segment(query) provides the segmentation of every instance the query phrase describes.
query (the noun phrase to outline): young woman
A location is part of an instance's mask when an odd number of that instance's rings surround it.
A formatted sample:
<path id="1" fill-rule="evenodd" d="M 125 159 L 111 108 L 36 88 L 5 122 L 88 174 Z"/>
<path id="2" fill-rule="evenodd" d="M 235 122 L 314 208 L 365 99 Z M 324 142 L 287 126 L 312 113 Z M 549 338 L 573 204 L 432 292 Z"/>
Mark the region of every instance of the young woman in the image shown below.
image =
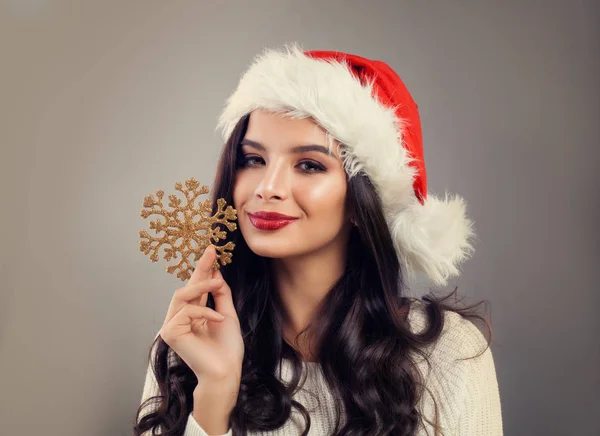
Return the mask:
<path id="1" fill-rule="evenodd" d="M 400 78 L 387 64 L 340 52 L 303 51 L 295 44 L 279 50 L 267 50 L 256 58 L 222 112 L 220 126 L 225 142 L 213 191 L 213 200 L 223 198 L 237 209 L 239 230 L 227 235 L 236 245 L 232 264 L 212 272 L 215 251 L 212 245 L 204 252 L 187 284 L 175 292 L 163 325 L 151 348 L 142 402 L 137 412 L 135 434 L 202 436 L 211 435 L 393 435 L 502 436 L 501 406 L 494 364 L 489 342 L 470 319 L 486 320 L 471 307 L 453 307 L 448 299 L 431 295 L 419 299 L 405 296 L 408 283 L 421 271 L 439 286 L 460 273 L 457 266 L 471 255 L 474 232 L 461 197 L 437 198 L 427 192 L 418 109 Z"/>

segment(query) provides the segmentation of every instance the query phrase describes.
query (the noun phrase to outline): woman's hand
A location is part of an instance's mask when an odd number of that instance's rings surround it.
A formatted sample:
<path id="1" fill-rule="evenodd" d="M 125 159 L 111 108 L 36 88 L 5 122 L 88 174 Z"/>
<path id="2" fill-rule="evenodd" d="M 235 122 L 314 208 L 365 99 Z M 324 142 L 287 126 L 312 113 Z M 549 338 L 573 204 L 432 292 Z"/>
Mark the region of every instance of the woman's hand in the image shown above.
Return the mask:
<path id="1" fill-rule="evenodd" d="M 198 379 L 198 385 L 204 384 L 215 386 L 214 382 L 221 383 L 230 390 L 232 385 L 239 387 L 244 350 L 244 345 L 238 317 L 232 300 L 231 289 L 224 280 L 220 271 L 211 269 L 216 257 L 216 249 L 211 244 L 204 252 L 187 284 L 183 287 L 175 291 L 163 325 L 159 333 L 163 339 L 191 369 Z M 209 291 L 213 295 L 216 311 L 206 306 Z"/>

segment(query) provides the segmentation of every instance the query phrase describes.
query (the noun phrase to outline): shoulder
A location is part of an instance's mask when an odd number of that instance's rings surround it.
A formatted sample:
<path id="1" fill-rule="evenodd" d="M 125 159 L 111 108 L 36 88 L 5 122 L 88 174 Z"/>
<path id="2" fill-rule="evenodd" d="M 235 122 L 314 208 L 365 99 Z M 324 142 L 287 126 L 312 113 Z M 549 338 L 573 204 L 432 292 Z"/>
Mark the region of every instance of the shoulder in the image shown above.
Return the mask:
<path id="1" fill-rule="evenodd" d="M 427 350 L 436 358 L 442 360 L 438 362 L 443 364 L 445 360 L 458 358 L 471 357 L 484 351 L 487 347 L 487 340 L 483 334 L 475 324 L 457 312 L 447 310 L 442 312 L 442 329 L 438 338 Z M 428 303 L 422 300 L 413 300 L 409 313 L 408 318 L 409 327 L 413 333 L 423 333 L 429 325 L 430 321 L 426 309 Z"/>
<path id="2" fill-rule="evenodd" d="M 419 354 L 414 354 L 414 360 L 421 375 L 425 389 L 421 404 L 422 412 L 430 417 L 434 416 L 434 398 L 437 403 L 440 421 L 444 428 L 453 430 L 459 428 L 463 429 L 472 425 L 480 425 L 483 420 L 495 423 L 495 431 L 488 434 L 501 434 L 499 394 L 493 357 L 487 339 L 475 324 L 458 313 L 451 311 L 443 311 L 443 324 L 439 337 L 423 350 L 427 360 Z M 423 333 L 429 324 L 426 308 L 427 303 L 416 299 L 411 306 L 408 322 L 413 333 Z"/>

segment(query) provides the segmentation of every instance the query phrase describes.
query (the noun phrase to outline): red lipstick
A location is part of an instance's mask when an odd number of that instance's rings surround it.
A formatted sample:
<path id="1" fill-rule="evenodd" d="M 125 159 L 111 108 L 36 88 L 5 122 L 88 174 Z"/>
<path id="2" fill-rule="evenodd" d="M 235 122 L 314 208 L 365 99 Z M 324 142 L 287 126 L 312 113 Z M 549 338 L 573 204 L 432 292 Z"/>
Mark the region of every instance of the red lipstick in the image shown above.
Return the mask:
<path id="1" fill-rule="evenodd" d="M 275 230 L 283 227 L 289 224 L 297 218 L 291 216 L 278 213 L 275 212 L 260 211 L 252 213 L 248 213 L 251 223 L 257 228 L 261 230 Z"/>

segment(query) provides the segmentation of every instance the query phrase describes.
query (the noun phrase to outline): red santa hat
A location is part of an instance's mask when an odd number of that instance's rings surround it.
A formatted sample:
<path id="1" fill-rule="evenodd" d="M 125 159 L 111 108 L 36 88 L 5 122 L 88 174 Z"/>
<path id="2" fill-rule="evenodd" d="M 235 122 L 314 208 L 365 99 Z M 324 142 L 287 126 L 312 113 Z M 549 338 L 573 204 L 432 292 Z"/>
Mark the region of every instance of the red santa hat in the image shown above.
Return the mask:
<path id="1" fill-rule="evenodd" d="M 446 193 L 443 200 L 427 192 L 426 171 L 423 155 L 422 135 L 418 108 L 402 80 L 386 63 L 346 53 L 331 51 L 303 51 L 296 42 L 281 49 L 267 49 L 256 57 L 241 79 L 237 88 L 228 99 L 217 126 L 226 142 L 240 118 L 259 108 L 268 110 L 296 118 L 311 118 L 342 144 L 340 155 L 349 178 L 361 172 L 369 177 L 379 194 L 398 257 L 409 279 L 415 279 L 415 272 L 424 272 L 436 285 L 446 285 L 449 277 L 460 275 L 459 265 L 472 255 L 473 222 L 466 216 L 466 202 L 459 196 Z"/>

